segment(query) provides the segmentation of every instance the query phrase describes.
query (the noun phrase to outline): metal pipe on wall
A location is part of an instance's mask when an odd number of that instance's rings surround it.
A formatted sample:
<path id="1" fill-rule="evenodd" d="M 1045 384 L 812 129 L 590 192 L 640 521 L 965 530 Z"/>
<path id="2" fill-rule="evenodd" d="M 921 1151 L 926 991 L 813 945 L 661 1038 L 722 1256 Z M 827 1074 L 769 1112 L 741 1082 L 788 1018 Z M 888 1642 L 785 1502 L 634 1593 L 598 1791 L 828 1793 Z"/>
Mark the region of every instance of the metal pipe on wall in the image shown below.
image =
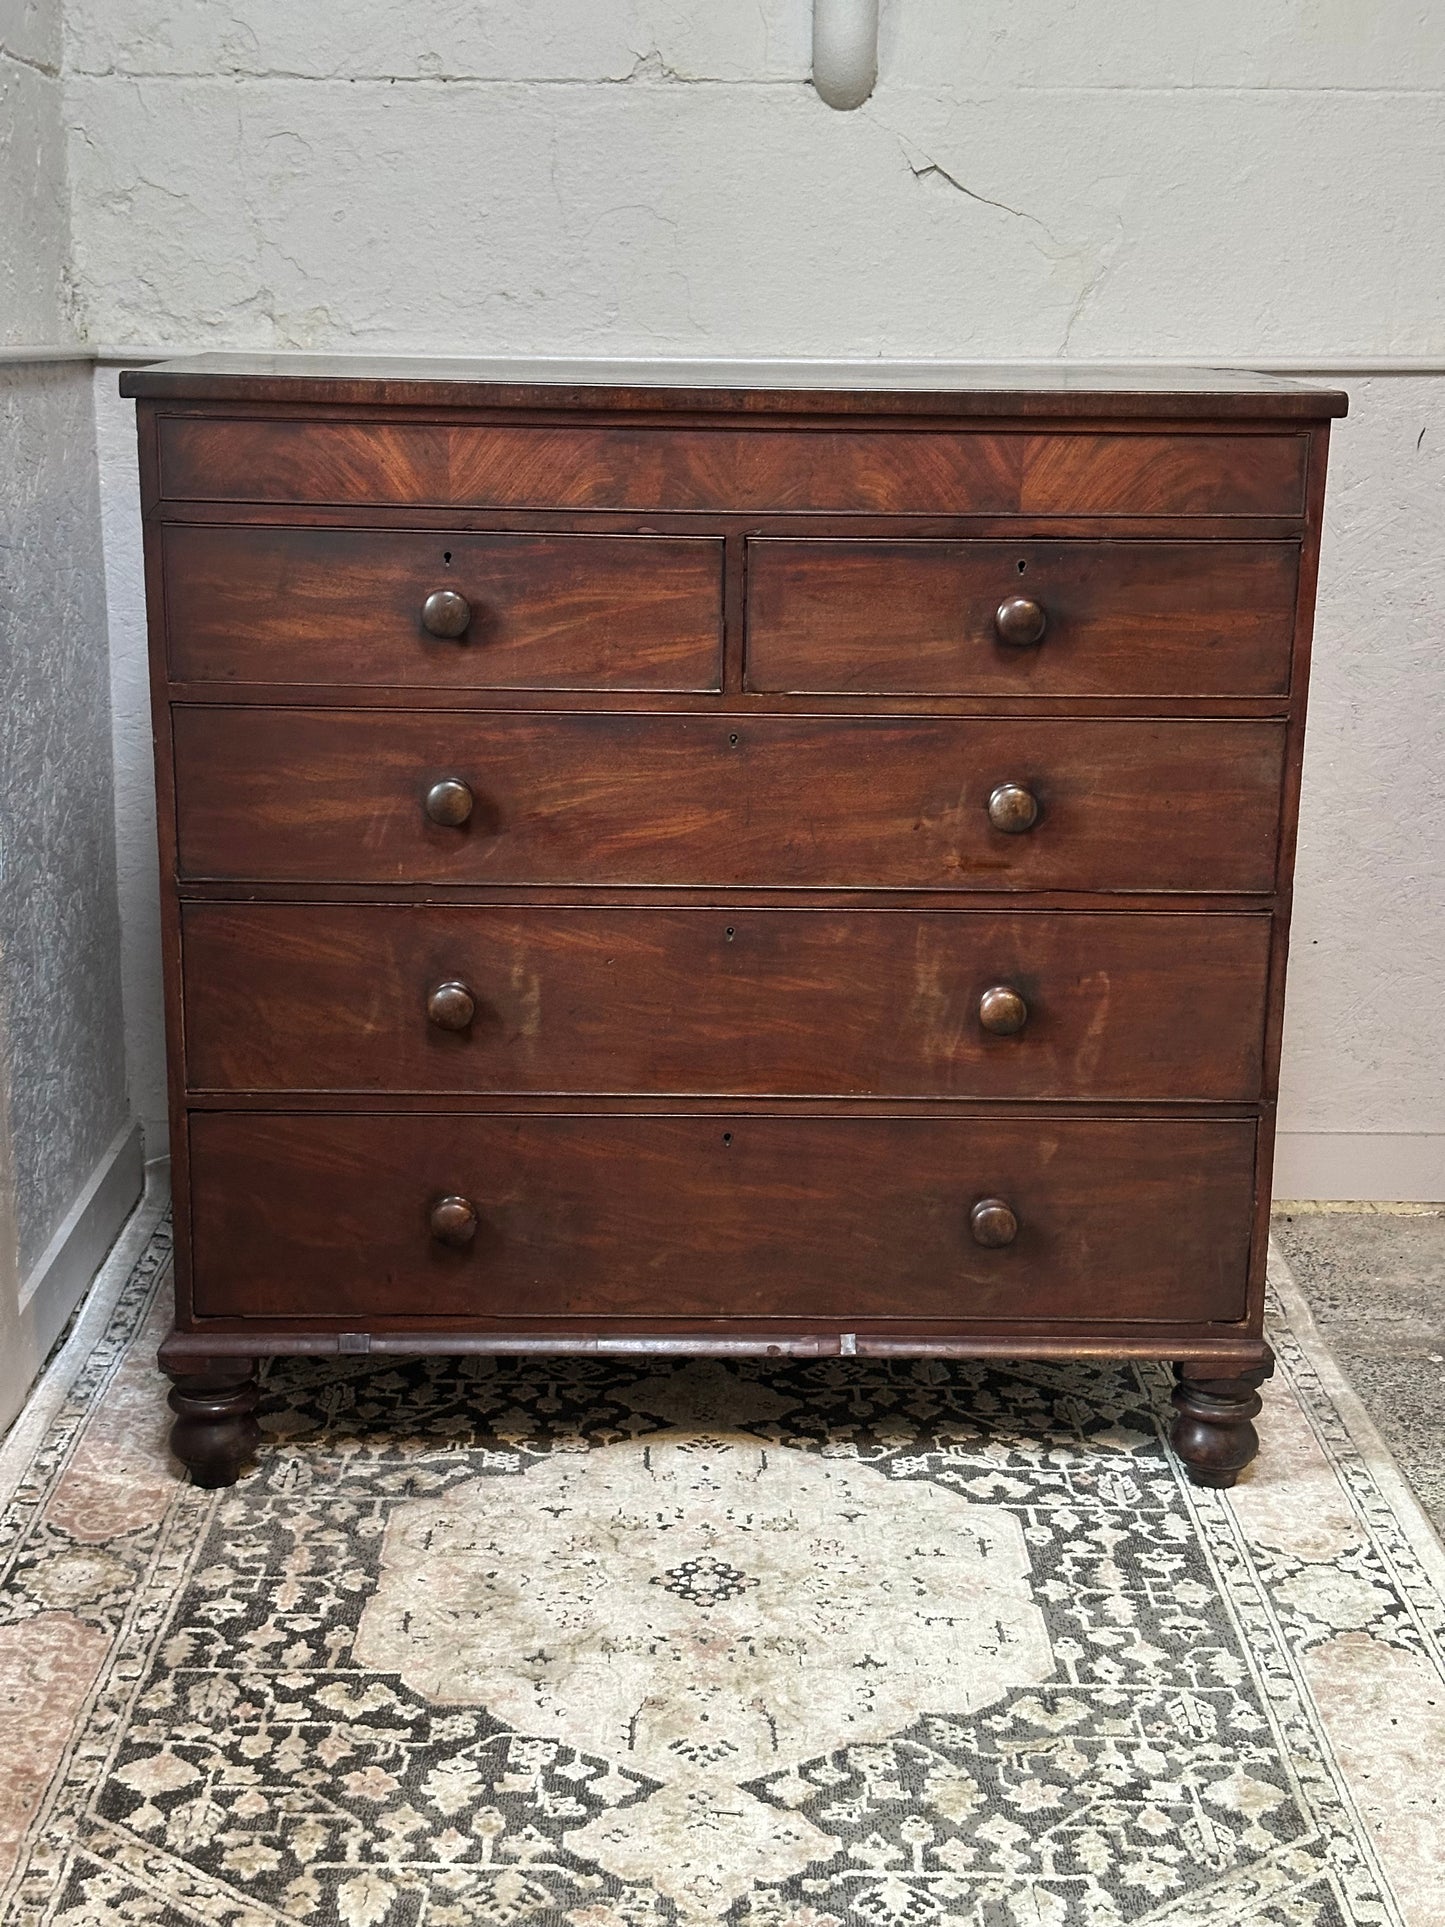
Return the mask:
<path id="1" fill-rule="evenodd" d="M 879 0 L 813 0 L 813 81 L 817 93 L 831 107 L 845 111 L 859 106 L 870 96 L 877 78 Z"/>

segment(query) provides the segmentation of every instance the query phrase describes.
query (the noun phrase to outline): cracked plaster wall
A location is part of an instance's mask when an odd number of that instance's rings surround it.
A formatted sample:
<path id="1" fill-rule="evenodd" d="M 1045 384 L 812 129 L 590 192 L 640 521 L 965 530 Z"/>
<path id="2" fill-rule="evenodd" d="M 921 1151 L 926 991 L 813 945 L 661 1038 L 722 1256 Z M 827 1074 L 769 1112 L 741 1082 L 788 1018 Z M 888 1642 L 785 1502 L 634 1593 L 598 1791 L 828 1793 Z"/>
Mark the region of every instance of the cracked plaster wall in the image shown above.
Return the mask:
<path id="1" fill-rule="evenodd" d="M 694 0 L 363 0 L 301 8 L 274 0 L 70 0 L 64 62 L 76 309 L 90 338 L 113 344 L 507 353 L 1291 358 L 1440 355 L 1445 15 L 1414 0 L 1213 0 L 1209 8 L 1162 8 L 1153 0 L 884 0 L 879 88 L 860 112 L 833 114 L 808 87 L 809 0 L 721 6 Z M 1338 431 L 1304 818 L 1283 1122 L 1294 1133 L 1401 1133 L 1445 1149 L 1440 915 L 1427 896 L 1430 836 L 1445 828 L 1440 758 L 1430 725 L 1443 691 L 1436 634 L 1445 578 L 1435 532 L 1445 418 L 1439 382 L 1355 382 L 1353 418 Z M 107 375 L 100 387 L 119 682 L 133 684 L 142 625 L 126 528 L 133 499 L 129 445 Z M 143 1111 L 160 1115 L 154 986 L 139 942 L 132 971 L 152 1010 L 133 1067 Z M 1379 994 L 1382 954 L 1409 1001 Z M 1411 767 L 1406 803 L 1390 775 L 1398 759 Z M 150 874 L 137 814 L 135 875 Z"/>
<path id="2" fill-rule="evenodd" d="M 32 1270 L 128 1116 L 124 1070 L 108 685 L 107 634 L 96 449 L 89 370 L 80 364 L 0 367 L 0 1426 L 8 1419 L 34 1365 L 20 1305 Z M 0 0 L 0 207 L 6 225 L 0 255 L 0 346 L 64 341 L 68 332 L 66 195 L 58 6 L 33 0 Z"/>
<path id="3" fill-rule="evenodd" d="M 897 0 L 884 7 L 879 87 L 858 113 L 832 113 L 807 85 L 809 0 L 723 6 L 691 0 L 412 0 L 297 7 L 275 0 L 73 0 L 67 11 L 66 92 L 79 307 L 93 339 L 265 346 L 828 355 L 1276 355 L 1430 351 L 1438 314 L 1436 198 L 1445 154 L 1445 23 L 1414 0 L 1214 0 L 1208 9 L 1161 9 L 1155 0 Z"/>

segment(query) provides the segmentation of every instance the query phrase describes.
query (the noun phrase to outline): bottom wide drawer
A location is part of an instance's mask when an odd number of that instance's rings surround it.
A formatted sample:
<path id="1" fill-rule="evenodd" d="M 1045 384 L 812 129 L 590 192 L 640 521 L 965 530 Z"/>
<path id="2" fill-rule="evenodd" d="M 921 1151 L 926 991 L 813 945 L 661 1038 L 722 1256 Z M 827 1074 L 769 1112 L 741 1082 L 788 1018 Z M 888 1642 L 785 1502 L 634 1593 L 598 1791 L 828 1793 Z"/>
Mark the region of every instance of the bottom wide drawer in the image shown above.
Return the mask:
<path id="1" fill-rule="evenodd" d="M 1253 1121 L 765 1115 L 377 1115 L 194 1113 L 190 1125 L 193 1305 L 196 1316 L 319 1319 L 350 1328 L 372 1320 L 478 1319 L 534 1329 L 539 1321 L 723 1319 L 1232 1322 L 1245 1316 L 1256 1141 Z"/>

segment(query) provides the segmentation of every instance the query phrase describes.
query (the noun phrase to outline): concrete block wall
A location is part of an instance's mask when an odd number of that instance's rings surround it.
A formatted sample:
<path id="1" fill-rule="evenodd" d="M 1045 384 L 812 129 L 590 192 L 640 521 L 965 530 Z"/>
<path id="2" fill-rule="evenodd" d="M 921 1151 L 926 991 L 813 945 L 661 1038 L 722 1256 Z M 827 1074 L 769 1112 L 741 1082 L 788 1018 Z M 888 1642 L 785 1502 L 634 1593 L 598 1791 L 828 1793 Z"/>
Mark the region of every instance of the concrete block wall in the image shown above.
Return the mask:
<path id="1" fill-rule="evenodd" d="M 60 33 L 55 0 L 0 0 L 0 20 L 62 109 L 68 239 L 37 258 L 83 338 L 108 352 L 248 348 L 460 353 L 1138 358 L 1267 363 L 1337 381 L 1340 362 L 1394 371 L 1350 380 L 1355 412 L 1337 432 L 1303 822 L 1279 1171 L 1284 1195 L 1425 1197 L 1445 1194 L 1445 947 L 1439 903 L 1445 776 L 1435 738 L 1445 657 L 1437 642 L 1445 565 L 1436 531 L 1445 431 L 1438 205 L 1445 174 L 1445 15 L 1409 0 L 1218 0 L 1210 8 L 1164 8 L 1149 0 L 883 0 L 879 87 L 856 114 L 833 114 L 808 86 L 810 0 L 554 0 L 351 0 L 298 8 L 281 0 L 67 0 Z M 150 781 L 132 435 L 108 366 L 94 381 L 108 605 L 128 1083 L 155 1148 L 164 1137 Z"/>
<path id="2" fill-rule="evenodd" d="M 884 0 L 878 90 L 857 113 L 832 113 L 808 86 L 809 0 L 722 6 L 695 0 L 415 0 L 297 8 L 280 0 L 72 0 L 66 12 L 65 86 L 76 306 L 89 337 L 108 344 L 539 354 L 1164 358 L 1282 363 L 1332 379 L 1337 362 L 1445 365 L 1439 296 L 1445 151 L 1445 14 L 1410 0 L 1218 0 L 1208 8 L 1163 8 L 1152 0 Z M 1440 883 L 1445 782 L 1433 718 L 1441 714 L 1445 548 L 1438 540 L 1445 386 L 1433 373 L 1351 380 L 1355 412 L 1337 433 L 1302 836 L 1279 1179 L 1284 1194 L 1377 1197 L 1445 1194 L 1445 962 Z M 103 377 L 99 399 L 118 682 L 134 687 L 140 638 L 127 431 Z M 162 1102 L 144 904 L 131 909 L 133 1079 L 148 1117 Z M 117 770 L 137 801 L 121 844 L 145 850 L 140 734 L 134 728 Z"/>
<path id="3" fill-rule="evenodd" d="M 60 0 L 0 0 L 0 183 L 3 187 L 4 241 L 0 257 L 0 342 L 51 341 L 61 335 L 68 262 L 68 194 L 65 161 L 66 134 L 61 102 L 62 30 Z"/>
<path id="4" fill-rule="evenodd" d="M 1137 0 L 885 0 L 879 86 L 858 113 L 832 113 L 807 86 L 810 0 L 714 5 L 688 0 L 421 0 L 296 7 L 280 0 L 71 0 L 66 68 L 77 297 L 92 339 L 263 346 L 813 355 L 1326 357 L 1434 352 L 1438 322 L 1438 186 L 1445 159 L 1445 20 L 1415 0 L 1224 0 L 1190 10 Z"/>

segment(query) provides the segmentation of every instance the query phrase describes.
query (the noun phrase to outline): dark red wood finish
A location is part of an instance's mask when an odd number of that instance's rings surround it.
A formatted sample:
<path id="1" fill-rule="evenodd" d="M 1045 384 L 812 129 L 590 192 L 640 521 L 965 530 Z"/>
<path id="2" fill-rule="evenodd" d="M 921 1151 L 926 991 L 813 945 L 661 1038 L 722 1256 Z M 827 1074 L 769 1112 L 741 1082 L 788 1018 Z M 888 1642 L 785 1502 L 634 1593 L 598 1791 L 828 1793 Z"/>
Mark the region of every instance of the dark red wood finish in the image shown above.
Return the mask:
<path id="1" fill-rule="evenodd" d="M 486 688 L 707 692 L 721 687 L 723 543 L 716 538 L 568 535 L 258 527 L 170 526 L 164 536 L 169 671 L 176 681 L 365 684 L 433 689 Z M 438 591 L 460 596 L 471 614 L 460 634 L 437 636 L 425 627 L 425 604 Z"/>
<path id="2" fill-rule="evenodd" d="M 758 539 L 748 543 L 747 687 L 759 691 L 862 694 L 1112 696 L 1282 695 L 1288 688 L 1298 557 L 1294 544 L 1230 542 L 984 542 L 801 540 Z M 1015 598 L 1036 605 L 1044 626 L 1037 642 L 1009 642 L 1000 631 L 999 614 Z"/>
<path id="3" fill-rule="evenodd" d="M 184 915 L 187 1081 L 196 1092 L 640 1093 L 769 1096 L 1206 1100 L 1252 1104 L 1260 1097 L 1269 924 L 1267 916 L 470 907 L 194 903 Z M 1027 1010 L 1021 1029 L 1001 1036 L 986 1029 L 980 1003 L 998 986 L 1012 987 Z M 427 1014 L 436 987 L 459 982 L 470 993 L 475 1014 L 453 1029 Z"/>
<path id="4" fill-rule="evenodd" d="M 502 360 L 290 354 L 209 354 L 126 370 L 119 379 L 121 394 L 181 406 L 241 403 L 249 411 L 277 406 L 315 416 L 336 410 L 443 411 L 451 417 L 503 410 L 511 419 L 572 415 L 771 418 L 862 417 L 881 421 L 899 415 L 936 422 L 964 421 L 1149 423 L 1168 428 L 1239 423 L 1276 432 L 1281 423 L 1313 424 L 1346 414 L 1346 395 L 1243 370 L 1099 368 L 1077 363 L 803 362 L 776 364 L 749 362 Z"/>
<path id="5" fill-rule="evenodd" d="M 1185 891 L 1264 892 L 1273 884 L 1286 733 L 1274 722 L 1021 721 L 592 714 L 502 715 L 187 706 L 175 716 L 175 772 L 188 802 L 180 822 L 179 860 L 183 877 L 319 882 L 693 885 L 703 887 Z M 1038 821 L 1027 832 L 999 831 L 989 818 L 990 795 L 1006 784 L 1024 785 L 1038 801 Z M 463 783 L 474 800 L 463 823 L 429 817 L 425 800 L 437 782 Z"/>
<path id="6" fill-rule="evenodd" d="M 217 502 L 320 503 L 556 510 L 571 509 L 1056 516 L 1297 515 L 1303 512 L 1307 438 L 1303 433 L 1197 435 L 938 431 L 927 427 L 863 429 L 814 422 L 803 428 L 608 424 L 355 422 L 166 414 L 160 420 L 161 482 L 168 498 Z"/>
<path id="7" fill-rule="evenodd" d="M 177 1444 L 203 1483 L 224 1483 L 252 1445 L 250 1360 L 275 1350 L 591 1349 L 1167 1356 L 1182 1362 L 1176 1443 L 1197 1478 L 1227 1484 L 1252 1450 L 1272 1139 L 1306 679 L 1328 429 L 1344 398 L 1259 379 L 973 378 L 762 388 L 391 366 L 213 362 L 137 373 L 156 717 L 177 1222 Z"/>
<path id="8" fill-rule="evenodd" d="M 1244 1315 L 1255 1127 L 1251 1121 L 1064 1121 L 813 1117 L 279 1116 L 199 1113 L 191 1121 L 197 1310 L 202 1316 L 468 1318 L 512 1323 L 654 1317 L 821 1319 L 849 1325 L 873 1317 L 993 1322 L 1015 1318 L 1235 1322 Z M 989 1196 L 1006 1197 L 1019 1219 L 1018 1237 L 1004 1249 L 983 1249 L 969 1232 L 971 1206 Z M 457 1194 L 475 1204 L 479 1229 L 462 1247 L 438 1242 L 428 1220 L 436 1200 Z"/>

